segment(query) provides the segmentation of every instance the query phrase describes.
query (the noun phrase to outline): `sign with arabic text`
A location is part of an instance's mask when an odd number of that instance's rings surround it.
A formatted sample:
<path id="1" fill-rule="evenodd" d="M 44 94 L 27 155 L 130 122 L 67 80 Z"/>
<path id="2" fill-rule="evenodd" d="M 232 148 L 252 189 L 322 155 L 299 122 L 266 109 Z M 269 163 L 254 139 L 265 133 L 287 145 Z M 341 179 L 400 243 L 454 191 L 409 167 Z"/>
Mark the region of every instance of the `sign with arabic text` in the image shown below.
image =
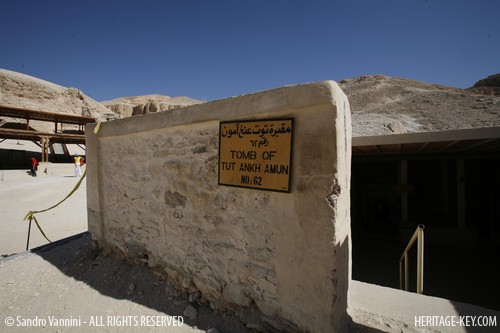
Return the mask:
<path id="1" fill-rule="evenodd" d="M 219 133 L 219 185 L 224 185 L 285 192 L 290 192 L 293 119 L 271 119 L 266 120 L 231 122 L 221 122 Z"/>

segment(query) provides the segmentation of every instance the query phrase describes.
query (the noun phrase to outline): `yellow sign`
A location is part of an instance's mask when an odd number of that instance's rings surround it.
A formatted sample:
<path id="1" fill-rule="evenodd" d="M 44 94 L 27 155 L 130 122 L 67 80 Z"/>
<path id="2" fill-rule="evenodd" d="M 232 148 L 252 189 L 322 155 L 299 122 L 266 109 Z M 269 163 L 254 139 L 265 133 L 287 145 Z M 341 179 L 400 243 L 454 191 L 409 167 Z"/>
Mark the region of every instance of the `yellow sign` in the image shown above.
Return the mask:
<path id="1" fill-rule="evenodd" d="M 219 184 L 223 185 L 289 192 L 291 171 L 292 136 L 293 132 L 293 119 L 272 119 L 270 120 L 231 122 L 221 122 L 219 134 Z"/>

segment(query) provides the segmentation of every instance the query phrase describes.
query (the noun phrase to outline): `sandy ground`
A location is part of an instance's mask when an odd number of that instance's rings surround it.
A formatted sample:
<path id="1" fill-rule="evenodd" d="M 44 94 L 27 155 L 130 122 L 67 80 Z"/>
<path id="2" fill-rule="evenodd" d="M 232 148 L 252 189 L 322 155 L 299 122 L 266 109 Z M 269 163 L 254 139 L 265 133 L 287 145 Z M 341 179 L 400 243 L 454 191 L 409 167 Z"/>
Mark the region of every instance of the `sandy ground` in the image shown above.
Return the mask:
<path id="1" fill-rule="evenodd" d="M 248 326 L 243 325 L 233 312 L 212 310 L 200 295 L 184 293 L 176 289 L 162 276 L 145 266 L 135 265 L 93 249 L 90 234 L 86 232 L 86 186 L 84 182 L 74 195 L 54 210 L 36 215 L 47 234 L 53 240 L 62 239 L 50 245 L 33 225 L 30 244 L 31 251 L 25 251 L 28 224 L 22 219 L 28 211 L 47 208 L 61 200 L 72 190 L 78 179 L 67 174 L 32 177 L 19 173 L 0 182 L 0 254 L 0 332 L 137 332 L 198 333 L 247 333 L 256 332 L 251 328 L 259 328 L 274 333 L 278 332 L 265 324 L 247 317 Z M 356 322 L 350 324 L 348 331 L 357 333 L 406 332 L 422 331 L 411 327 L 401 330 L 399 324 L 371 313 L 350 309 L 349 314 Z M 482 332 L 496 331 L 496 327 L 477 331 Z M 358 302 L 364 306 L 366 300 L 362 299 Z"/>
<path id="2" fill-rule="evenodd" d="M 29 223 L 23 220 L 27 212 L 48 208 L 60 201 L 72 190 L 78 181 L 78 178 L 73 177 L 70 170 L 67 174 L 32 177 L 21 171 L 8 171 L 13 179 L 7 179 L 0 182 L 0 255 L 12 254 L 25 251 L 26 247 Z M 55 209 L 42 213 L 36 214 L 37 219 L 48 238 L 53 241 L 83 232 L 87 230 L 86 193 L 85 179 L 78 190 L 69 198 Z M 29 246 L 33 248 L 48 243 L 33 222 L 32 225 Z"/>
<path id="3" fill-rule="evenodd" d="M 74 187 L 79 180 L 74 177 L 74 169 L 70 164 L 58 165 L 55 174 L 45 175 L 41 168 L 36 178 L 28 175 L 28 170 L 0 170 L 0 256 L 25 251 L 26 247 L 29 223 L 23 220 L 28 211 L 42 210 L 50 207 L 62 200 Z M 35 214 L 48 238 L 53 241 L 87 231 L 86 192 L 86 182 L 83 181 L 78 191 L 56 208 L 47 212 Z M 5 140 L 0 143 L 0 149 L 6 151 L 20 151 L 27 157 L 40 153 L 40 148 L 30 141 L 16 140 Z M 30 248 L 37 247 L 48 243 L 33 222 L 30 237 Z M 67 147 L 71 155 L 84 155 L 85 151 L 76 145 L 70 143 Z"/>
<path id="4" fill-rule="evenodd" d="M 49 245 L 34 224 L 31 229 L 30 246 L 31 251 L 25 251 L 28 223 L 22 220 L 28 211 L 48 208 L 63 199 L 74 187 L 78 180 L 70 174 L 29 176 L 23 171 L 5 173 L 0 185 L 0 332 L 162 332 L 183 333 L 187 332 L 234 333 L 252 333 L 233 313 L 212 311 L 198 295 L 189 295 L 176 290 L 161 276 L 144 266 L 133 265 L 120 259 L 108 256 L 92 248 L 91 237 L 87 232 L 86 197 L 86 185 L 84 180 L 81 186 L 69 199 L 53 210 L 36 215 L 46 234 L 54 243 Z"/>

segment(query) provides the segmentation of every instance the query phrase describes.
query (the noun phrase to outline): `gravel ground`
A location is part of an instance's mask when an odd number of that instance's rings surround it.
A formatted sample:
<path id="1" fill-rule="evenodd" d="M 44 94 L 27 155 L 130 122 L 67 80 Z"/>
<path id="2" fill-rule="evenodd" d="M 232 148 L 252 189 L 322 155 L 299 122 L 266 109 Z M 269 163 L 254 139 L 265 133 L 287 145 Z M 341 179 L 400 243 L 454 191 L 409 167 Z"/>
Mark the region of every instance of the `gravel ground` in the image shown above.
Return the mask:
<path id="1" fill-rule="evenodd" d="M 213 333 L 222 332 L 247 333 L 252 331 L 243 325 L 233 313 L 212 311 L 198 294 L 189 295 L 179 291 L 148 267 L 130 263 L 104 254 L 93 249 L 90 236 L 87 232 L 86 195 L 85 181 L 71 197 L 55 209 L 36 215 L 46 235 L 56 243 L 48 244 L 34 224 L 31 229 L 30 250 L 25 252 L 28 222 L 22 220 L 28 211 L 45 209 L 60 201 L 73 189 L 78 179 L 70 175 L 44 175 L 34 178 L 19 170 L 5 173 L 0 185 L 0 309 L 0 332 L 122 332 L 208 332 Z"/>
<path id="2" fill-rule="evenodd" d="M 37 331 L 60 332 L 115 332 L 119 331 L 134 332 L 171 332 L 175 333 L 194 332 L 250 332 L 233 313 L 213 311 L 203 303 L 199 295 L 190 295 L 178 291 L 160 276 L 145 266 L 133 265 L 119 259 L 105 255 L 91 247 L 91 236 L 87 233 L 83 233 L 44 247 L 0 259 L 0 332 L 30 332 Z"/>

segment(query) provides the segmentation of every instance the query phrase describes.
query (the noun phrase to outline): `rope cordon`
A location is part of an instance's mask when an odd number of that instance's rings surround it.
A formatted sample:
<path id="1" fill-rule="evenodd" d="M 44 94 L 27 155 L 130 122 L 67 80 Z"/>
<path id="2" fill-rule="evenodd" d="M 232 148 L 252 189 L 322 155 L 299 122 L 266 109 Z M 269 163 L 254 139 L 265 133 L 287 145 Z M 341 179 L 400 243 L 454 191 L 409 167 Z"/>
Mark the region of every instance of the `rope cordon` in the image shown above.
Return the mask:
<path id="1" fill-rule="evenodd" d="M 54 205 L 48 208 L 42 210 L 34 211 L 29 211 L 24 218 L 24 222 L 25 221 L 29 220 L 29 226 L 27 240 L 26 250 L 28 250 L 29 245 L 29 241 L 32 221 L 34 221 L 37 227 L 41 233 L 48 242 L 53 243 L 47 236 L 43 230 L 35 215 L 35 214 L 42 213 L 48 211 L 57 207 L 74 194 L 78 189 L 86 176 L 86 169 L 82 176 L 75 186 L 67 196 L 63 199 Z M 93 131 L 96 135 L 100 128 L 101 122 L 97 122 L 97 124 Z"/>

